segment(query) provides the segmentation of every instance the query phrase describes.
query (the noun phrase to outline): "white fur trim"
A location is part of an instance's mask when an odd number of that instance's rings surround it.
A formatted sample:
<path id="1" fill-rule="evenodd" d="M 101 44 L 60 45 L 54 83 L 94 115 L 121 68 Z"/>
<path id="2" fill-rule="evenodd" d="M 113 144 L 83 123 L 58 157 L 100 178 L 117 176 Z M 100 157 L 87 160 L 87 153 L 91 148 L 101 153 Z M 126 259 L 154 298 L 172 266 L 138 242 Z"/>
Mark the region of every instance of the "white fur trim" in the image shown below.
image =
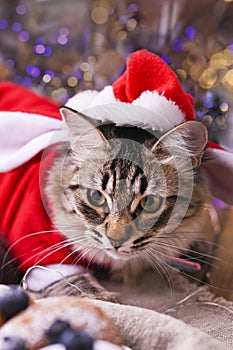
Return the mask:
<path id="1" fill-rule="evenodd" d="M 91 103 L 99 93 L 98 91 L 94 90 L 87 90 L 76 94 L 67 101 L 66 106 L 73 109 L 81 112 L 83 110 L 87 108 Z"/>
<path id="2" fill-rule="evenodd" d="M 120 126 L 126 125 L 135 126 L 143 128 L 149 128 L 160 133 L 164 133 L 171 129 L 175 126 L 184 121 L 184 116 L 179 107 L 175 105 L 173 101 L 168 101 L 164 96 L 160 96 L 157 92 L 143 92 L 140 97 L 131 103 L 124 103 L 117 100 L 114 95 L 112 86 L 106 86 L 102 91 L 88 90 L 77 94 L 68 100 L 66 106 L 83 113 L 100 122 L 113 122 Z M 46 147 L 59 141 L 58 138 L 62 141 L 67 139 L 66 129 L 62 121 L 52 118 L 30 113 L 4 111 L 0 113 L 0 127 L 1 131 L 0 146 L 0 172 L 5 172 L 20 166 Z M 60 133 L 56 132 L 54 138 L 54 131 L 60 130 Z"/>
<path id="3" fill-rule="evenodd" d="M 0 142 L 0 172 L 5 172 L 13 169 L 21 165 L 30 159 L 40 151 L 52 144 L 58 142 L 58 137 L 64 140 L 64 132 L 61 130 L 66 130 L 63 122 L 59 120 L 52 118 L 30 113 L 0 111 L 0 131 L 1 135 Z M 58 134 L 56 132 L 56 138 L 52 137 L 54 132 L 60 130 Z"/>
<path id="4" fill-rule="evenodd" d="M 112 86 L 106 86 L 103 90 L 99 92 L 96 90 L 88 90 L 78 93 L 72 97 L 67 101 L 66 106 L 71 108 L 80 112 L 89 108 L 96 106 L 100 106 L 104 104 L 109 104 L 114 103 L 117 101 L 113 93 L 113 91 Z"/>
<path id="5" fill-rule="evenodd" d="M 151 129 L 161 134 L 173 128 L 174 126 L 172 123 L 161 115 L 153 111 L 138 105 L 129 104 L 129 103 L 116 102 L 116 103 L 97 106 L 84 110 L 83 113 L 88 116 L 92 118 L 101 122 L 112 122 L 119 126 L 134 126 L 146 129 L 150 128 Z"/>
<path id="6" fill-rule="evenodd" d="M 156 91 L 154 92 L 146 91 L 142 93 L 140 97 L 131 103 L 127 103 L 121 102 L 115 98 L 112 86 L 108 86 L 99 92 L 90 90 L 79 93 L 67 101 L 66 106 L 78 111 L 82 112 L 92 118 L 104 122 L 113 122 L 120 126 L 127 125 L 135 126 L 145 128 L 149 128 L 163 133 L 184 121 L 184 114 L 180 109 L 173 101 L 169 101 L 163 96 L 159 95 Z"/>
<path id="7" fill-rule="evenodd" d="M 183 112 L 181 110 L 175 103 L 175 102 L 171 100 L 167 100 L 166 96 L 160 95 L 156 92 L 158 91 L 146 91 L 141 94 L 139 98 L 132 102 L 133 105 L 137 105 L 148 109 L 153 111 L 160 115 L 171 123 L 171 125 L 175 126 L 179 124 L 185 120 L 185 116 Z M 151 120 L 148 120 L 148 127 L 152 127 L 154 122 L 152 118 Z"/>
<path id="8" fill-rule="evenodd" d="M 97 106 L 108 104 L 111 104 L 117 102 L 117 101 L 114 95 L 112 86 L 107 86 L 97 94 L 95 98 L 86 108 L 91 108 Z"/>

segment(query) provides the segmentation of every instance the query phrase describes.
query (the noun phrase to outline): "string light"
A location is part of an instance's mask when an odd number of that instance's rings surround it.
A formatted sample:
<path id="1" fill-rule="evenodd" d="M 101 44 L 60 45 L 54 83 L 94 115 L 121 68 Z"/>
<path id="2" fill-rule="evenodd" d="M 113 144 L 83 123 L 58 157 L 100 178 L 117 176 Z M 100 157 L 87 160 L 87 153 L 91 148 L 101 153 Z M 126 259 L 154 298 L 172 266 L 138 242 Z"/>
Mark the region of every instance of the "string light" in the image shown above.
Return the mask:
<path id="1" fill-rule="evenodd" d="M 76 77 L 70 76 L 72 77 L 69 77 L 67 82 L 70 87 L 76 87 L 78 84 L 78 79 Z"/>
<path id="2" fill-rule="evenodd" d="M 107 8 L 101 6 L 97 6 L 92 10 L 91 15 L 92 20 L 97 24 L 103 24 L 107 22 L 108 18 L 108 12 Z"/>
<path id="3" fill-rule="evenodd" d="M 165 62 L 173 68 L 185 88 L 195 95 L 197 115 L 208 126 L 223 130 L 227 123 L 227 117 L 231 112 L 232 107 L 226 98 L 207 107 L 208 92 L 221 92 L 230 98 L 233 91 L 233 44 L 230 37 L 231 30 L 226 29 L 224 33 L 221 28 L 214 23 L 210 30 L 204 31 L 200 24 L 208 21 L 212 14 L 199 14 L 199 19 L 195 18 L 195 12 L 189 23 L 185 18 L 177 24 L 173 15 L 164 27 L 159 9 L 163 7 L 163 2 L 154 0 L 149 7 L 147 2 L 140 0 L 124 0 L 117 2 L 110 0 L 96 0 L 91 2 L 91 9 L 88 2 L 77 2 L 68 0 L 70 7 L 59 2 L 56 3 L 56 15 L 54 15 L 54 7 L 46 1 L 29 6 L 29 0 L 22 0 L 11 8 L 13 20 L 9 19 L 9 15 L 4 10 L 0 20 L 0 38 L 1 42 L 0 57 L 1 66 L 0 75 L 0 80 L 10 79 L 27 86 L 35 86 L 42 85 L 43 93 L 51 96 L 57 101 L 63 101 L 69 96 L 78 91 L 88 88 L 102 89 L 105 85 L 111 83 L 122 72 L 127 55 L 136 49 L 144 47 L 159 54 Z M 231 0 L 216 0 L 223 13 L 228 10 Z M 0 5 L 1 10 L 5 5 Z M 58 16 L 59 11 L 63 16 Z"/>

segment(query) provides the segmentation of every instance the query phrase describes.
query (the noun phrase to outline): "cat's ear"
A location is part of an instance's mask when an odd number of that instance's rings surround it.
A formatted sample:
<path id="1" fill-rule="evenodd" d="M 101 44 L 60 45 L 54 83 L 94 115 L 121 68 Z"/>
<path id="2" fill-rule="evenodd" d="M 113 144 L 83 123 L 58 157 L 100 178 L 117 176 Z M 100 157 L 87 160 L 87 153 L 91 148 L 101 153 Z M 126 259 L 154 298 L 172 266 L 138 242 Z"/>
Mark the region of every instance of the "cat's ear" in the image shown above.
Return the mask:
<path id="1" fill-rule="evenodd" d="M 78 112 L 66 107 L 61 107 L 60 112 L 69 130 L 71 138 L 71 148 L 73 147 L 75 148 L 80 147 L 80 149 L 85 149 L 90 150 L 97 147 L 100 147 L 107 144 L 107 141 L 101 132 L 97 129 L 95 125 L 90 122 L 84 115 Z"/>
<path id="2" fill-rule="evenodd" d="M 162 147 L 163 149 L 168 151 L 170 155 L 173 152 L 179 152 L 180 155 L 189 155 L 192 161 L 193 167 L 198 167 L 201 163 L 202 155 L 208 140 L 208 135 L 206 127 L 202 123 L 198 121 L 193 120 L 181 124 L 168 132 L 160 138 L 152 148 L 152 153 Z"/>

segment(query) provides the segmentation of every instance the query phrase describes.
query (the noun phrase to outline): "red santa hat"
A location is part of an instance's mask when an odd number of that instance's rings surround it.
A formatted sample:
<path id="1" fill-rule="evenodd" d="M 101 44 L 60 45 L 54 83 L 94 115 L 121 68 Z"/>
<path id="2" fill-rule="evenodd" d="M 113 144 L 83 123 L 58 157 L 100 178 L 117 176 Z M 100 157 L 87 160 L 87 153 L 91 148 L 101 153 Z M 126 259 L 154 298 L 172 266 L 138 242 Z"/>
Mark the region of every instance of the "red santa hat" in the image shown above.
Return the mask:
<path id="1" fill-rule="evenodd" d="M 80 93 L 69 99 L 66 105 L 74 110 L 78 110 L 95 119 L 99 119 L 103 122 L 113 122 L 118 125 L 131 125 L 150 129 L 164 133 L 182 122 L 195 118 L 193 99 L 190 95 L 183 90 L 176 75 L 164 61 L 158 56 L 146 50 L 141 50 L 134 53 L 128 58 L 126 71 L 112 86 L 108 86 L 99 92 L 91 90 Z"/>
<path id="2" fill-rule="evenodd" d="M 68 100 L 66 106 L 78 111 L 92 118 L 102 122 L 112 122 L 120 126 L 127 125 L 150 129 L 156 131 L 161 135 L 185 121 L 195 119 L 195 114 L 193 100 L 191 96 L 183 90 L 176 75 L 166 63 L 158 56 L 146 50 L 139 50 L 128 57 L 126 72 L 110 86 L 106 86 L 102 91 L 88 90 L 77 94 Z M 5 131 L 5 137 L 0 139 L 0 149 L 4 155 L 0 155 L 0 171 L 10 170 L 22 164 L 51 143 L 57 142 L 57 138 L 50 138 L 54 131 L 61 130 L 59 137 L 62 139 L 66 137 L 64 133 L 64 123 L 57 117 L 51 116 L 49 112 L 41 111 L 38 104 L 35 100 L 37 114 L 32 102 L 29 109 L 25 110 L 19 108 L 13 112 L 10 105 L 0 112 L 1 130 L 9 130 L 8 135 Z M 233 154 L 216 145 L 208 143 L 209 161 L 203 165 L 209 173 L 210 181 L 214 194 L 233 205 L 233 187 L 232 183 L 233 171 Z M 18 97 L 18 88 L 15 86 L 14 100 L 18 101 L 22 96 Z M 28 113 L 32 114 L 34 118 L 28 118 Z M 25 99 L 29 98 L 25 92 Z M 13 138 L 14 144 L 10 144 Z"/>

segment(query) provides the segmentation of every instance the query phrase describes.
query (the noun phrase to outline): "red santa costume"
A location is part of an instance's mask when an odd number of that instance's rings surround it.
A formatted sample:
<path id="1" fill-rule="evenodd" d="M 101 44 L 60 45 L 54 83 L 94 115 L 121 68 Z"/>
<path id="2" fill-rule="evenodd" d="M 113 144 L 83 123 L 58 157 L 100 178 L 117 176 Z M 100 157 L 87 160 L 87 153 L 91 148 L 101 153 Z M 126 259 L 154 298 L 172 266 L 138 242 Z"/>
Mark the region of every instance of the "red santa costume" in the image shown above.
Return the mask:
<path id="1" fill-rule="evenodd" d="M 69 248 L 61 248 L 63 237 L 54 226 L 45 209 L 41 197 L 39 181 L 39 176 L 46 177 L 46 172 L 53 160 L 53 155 L 48 153 L 41 161 L 42 151 L 51 144 L 55 142 L 52 136 L 56 131 L 65 129 L 59 110 L 59 106 L 47 98 L 40 96 L 25 88 L 11 83 L 0 83 L 0 195 L 0 232 L 8 242 L 10 251 L 16 259 L 22 272 L 36 264 L 44 265 L 60 263 L 72 264 L 77 257 L 71 254 Z M 116 123 L 116 125 L 129 125 L 158 130 L 162 134 L 186 120 L 195 119 L 192 97 L 183 90 L 174 72 L 157 56 L 145 50 L 140 50 L 131 55 L 128 60 L 126 71 L 112 86 L 108 86 L 99 92 L 90 90 L 79 93 L 73 97 L 67 102 L 67 106 L 94 118 Z M 233 169 L 233 155 L 216 145 L 208 143 L 210 161 L 204 164 L 210 178 L 213 194 L 227 202 L 233 205 L 233 187 L 232 183 Z M 146 112 L 141 115 L 141 107 Z"/>

